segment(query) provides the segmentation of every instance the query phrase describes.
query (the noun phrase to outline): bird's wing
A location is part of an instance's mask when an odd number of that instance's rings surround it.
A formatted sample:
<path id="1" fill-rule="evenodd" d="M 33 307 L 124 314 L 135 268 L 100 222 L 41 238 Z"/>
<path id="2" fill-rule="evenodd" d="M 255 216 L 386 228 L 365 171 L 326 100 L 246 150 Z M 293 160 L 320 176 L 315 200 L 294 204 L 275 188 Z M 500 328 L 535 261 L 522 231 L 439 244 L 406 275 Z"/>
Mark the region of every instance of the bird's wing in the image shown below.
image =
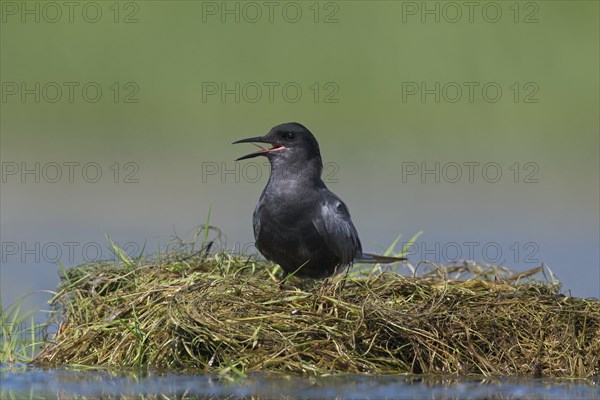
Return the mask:
<path id="1" fill-rule="evenodd" d="M 259 212 L 260 202 L 255 209 L 254 213 L 253 214 L 253 223 L 254 235 L 255 241 L 258 241 L 261 227 L 261 223 L 258 210 Z"/>
<path id="2" fill-rule="evenodd" d="M 331 251 L 339 258 L 342 265 L 348 265 L 354 260 L 355 256 L 362 253 L 361 244 L 356 230 L 353 224 L 348 210 L 345 204 L 336 196 L 324 200 L 320 207 L 320 211 L 311 221 L 322 238 L 324 238 Z"/>

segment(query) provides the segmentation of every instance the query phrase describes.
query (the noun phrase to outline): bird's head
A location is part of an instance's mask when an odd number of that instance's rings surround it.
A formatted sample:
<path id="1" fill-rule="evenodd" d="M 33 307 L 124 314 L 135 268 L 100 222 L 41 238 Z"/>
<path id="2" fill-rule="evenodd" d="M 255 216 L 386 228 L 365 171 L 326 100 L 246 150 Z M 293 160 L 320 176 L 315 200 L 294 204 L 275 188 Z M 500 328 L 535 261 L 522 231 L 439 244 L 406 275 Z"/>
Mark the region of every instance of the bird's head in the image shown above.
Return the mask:
<path id="1" fill-rule="evenodd" d="M 312 133 L 305 127 L 298 123 L 285 123 L 273 127 L 266 135 L 239 140 L 233 143 L 253 143 L 261 149 L 259 151 L 240 157 L 236 161 L 252 158 L 259 156 L 266 156 L 273 166 L 280 165 L 296 165 L 313 161 L 320 165 L 321 161 L 320 152 L 318 143 Z M 270 148 L 261 146 L 255 143 L 262 143 L 271 144 Z"/>

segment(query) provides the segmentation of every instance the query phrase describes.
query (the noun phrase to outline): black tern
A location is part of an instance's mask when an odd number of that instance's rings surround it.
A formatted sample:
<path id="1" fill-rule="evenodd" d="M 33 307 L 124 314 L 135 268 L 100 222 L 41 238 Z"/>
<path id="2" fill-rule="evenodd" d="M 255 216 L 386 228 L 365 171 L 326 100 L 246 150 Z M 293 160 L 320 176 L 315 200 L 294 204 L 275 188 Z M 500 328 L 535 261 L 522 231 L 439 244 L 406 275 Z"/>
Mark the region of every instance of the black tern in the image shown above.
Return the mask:
<path id="1" fill-rule="evenodd" d="M 321 279 L 335 275 L 354 263 L 385 263 L 406 261 L 405 258 L 381 256 L 363 252 L 357 231 L 353 225 L 347 205 L 335 194 L 327 188 L 321 177 L 323 167 L 318 142 L 310 131 L 300 123 L 286 123 L 273 127 L 267 135 L 239 140 L 233 143 L 254 143 L 260 150 L 237 159 L 236 161 L 262 156 L 268 157 L 271 167 L 271 173 L 268 182 L 261 195 L 253 214 L 254 235 L 257 248 L 265 258 L 280 265 L 284 272 L 284 279 L 289 274 L 303 278 Z M 255 143 L 270 144 L 270 148 L 261 146 Z"/>

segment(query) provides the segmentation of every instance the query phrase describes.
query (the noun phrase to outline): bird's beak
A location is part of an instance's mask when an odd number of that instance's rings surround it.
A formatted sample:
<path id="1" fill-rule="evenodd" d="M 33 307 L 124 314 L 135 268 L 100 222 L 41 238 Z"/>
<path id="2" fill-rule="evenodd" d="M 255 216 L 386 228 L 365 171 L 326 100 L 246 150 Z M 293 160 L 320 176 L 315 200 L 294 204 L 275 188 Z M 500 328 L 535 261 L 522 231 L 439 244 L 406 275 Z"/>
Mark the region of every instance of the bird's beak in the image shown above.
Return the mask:
<path id="1" fill-rule="evenodd" d="M 244 139 L 239 140 L 232 143 L 232 144 L 245 143 L 252 143 L 261 149 L 260 151 L 248 154 L 237 159 L 234 161 L 238 161 L 255 157 L 260 156 L 266 155 L 272 152 L 281 150 L 285 149 L 285 147 L 266 138 L 262 136 L 258 136 L 260 137 L 255 137 Z M 272 148 L 266 148 L 261 146 L 255 143 L 267 143 L 272 145 Z"/>

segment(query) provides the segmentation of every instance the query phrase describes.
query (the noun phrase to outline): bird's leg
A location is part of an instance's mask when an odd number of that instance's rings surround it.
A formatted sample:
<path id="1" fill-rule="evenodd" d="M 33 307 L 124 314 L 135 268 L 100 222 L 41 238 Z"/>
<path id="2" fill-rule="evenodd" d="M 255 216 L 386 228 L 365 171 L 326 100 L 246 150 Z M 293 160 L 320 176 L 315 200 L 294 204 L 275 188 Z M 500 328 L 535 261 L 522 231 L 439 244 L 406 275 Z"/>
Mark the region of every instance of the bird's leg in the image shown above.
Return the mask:
<path id="1" fill-rule="evenodd" d="M 343 292 L 346 282 L 350 273 L 350 268 L 354 267 L 353 266 L 352 262 L 350 265 L 346 267 L 346 271 L 343 278 L 342 279 L 340 290 L 340 292 Z"/>
<path id="2" fill-rule="evenodd" d="M 288 275 L 289 274 L 285 271 L 283 271 L 282 279 L 281 280 L 279 284 L 279 290 L 282 291 L 284 290 L 284 282 L 285 282 Z"/>
<path id="3" fill-rule="evenodd" d="M 344 277 L 343 276 L 339 285 L 339 291 L 340 293 L 343 292 L 345 287 L 346 281 L 348 275 L 347 273 Z"/>

